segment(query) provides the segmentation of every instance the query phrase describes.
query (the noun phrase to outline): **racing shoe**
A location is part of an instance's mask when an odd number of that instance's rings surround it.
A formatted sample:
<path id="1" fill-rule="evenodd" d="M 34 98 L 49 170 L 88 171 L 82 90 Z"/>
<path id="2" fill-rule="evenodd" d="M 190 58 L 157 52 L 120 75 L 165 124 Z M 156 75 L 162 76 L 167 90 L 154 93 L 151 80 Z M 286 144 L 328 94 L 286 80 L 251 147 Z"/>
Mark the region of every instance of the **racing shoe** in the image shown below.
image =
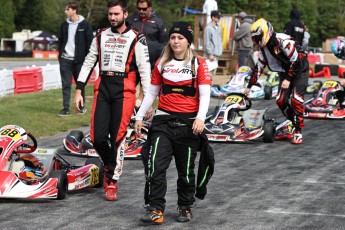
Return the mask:
<path id="1" fill-rule="evenodd" d="M 339 109 L 337 109 L 333 110 L 332 116 L 334 117 L 341 118 L 345 118 L 345 109 L 341 108 Z"/>
<path id="2" fill-rule="evenodd" d="M 109 183 L 105 183 L 105 191 L 106 195 L 105 196 L 105 200 L 110 201 L 117 201 L 118 199 L 117 193 L 118 189 L 117 182 L 113 182 Z"/>
<path id="3" fill-rule="evenodd" d="M 146 209 L 146 214 L 140 218 L 141 221 L 146 223 L 155 224 L 162 224 L 164 220 L 163 212 L 154 208 L 150 207 L 148 207 L 147 211 Z"/>
<path id="4" fill-rule="evenodd" d="M 192 218 L 192 213 L 190 208 L 180 207 L 178 208 L 179 214 L 179 215 L 177 219 L 177 222 L 183 223 L 186 222 L 190 222 Z"/>
<path id="5" fill-rule="evenodd" d="M 302 144 L 303 140 L 303 137 L 301 131 L 295 131 L 293 137 L 293 139 L 291 141 L 292 144 Z"/>

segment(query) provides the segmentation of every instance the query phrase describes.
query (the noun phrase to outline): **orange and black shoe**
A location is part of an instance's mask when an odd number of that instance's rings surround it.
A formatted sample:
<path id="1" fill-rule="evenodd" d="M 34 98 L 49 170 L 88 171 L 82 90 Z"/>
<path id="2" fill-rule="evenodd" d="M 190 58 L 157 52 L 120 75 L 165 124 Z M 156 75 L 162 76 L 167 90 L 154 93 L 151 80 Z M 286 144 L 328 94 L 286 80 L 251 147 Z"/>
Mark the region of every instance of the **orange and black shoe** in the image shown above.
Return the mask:
<path id="1" fill-rule="evenodd" d="M 154 208 L 150 208 L 146 210 L 146 214 L 140 218 L 141 221 L 145 223 L 156 224 L 162 224 L 164 220 L 163 212 Z"/>
<path id="2" fill-rule="evenodd" d="M 303 137 L 301 131 L 295 131 L 293 135 L 293 137 L 291 141 L 292 144 L 302 144 L 303 140 Z"/>
<path id="3" fill-rule="evenodd" d="M 177 222 L 183 223 L 188 222 L 190 222 L 192 219 L 193 218 L 192 213 L 190 208 L 179 207 L 178 209 L 179 213 L 179 215 L 177 219 Z"/>
<path id="4" fill-rule="evenodd" d="M 117 201 L 118 199 L 117 193 L 118 189 L 118 185 L 117 182 L 110 182 L 109 184 L 106 182 L 104 182 L 105 198 L 106 201 Z"/>

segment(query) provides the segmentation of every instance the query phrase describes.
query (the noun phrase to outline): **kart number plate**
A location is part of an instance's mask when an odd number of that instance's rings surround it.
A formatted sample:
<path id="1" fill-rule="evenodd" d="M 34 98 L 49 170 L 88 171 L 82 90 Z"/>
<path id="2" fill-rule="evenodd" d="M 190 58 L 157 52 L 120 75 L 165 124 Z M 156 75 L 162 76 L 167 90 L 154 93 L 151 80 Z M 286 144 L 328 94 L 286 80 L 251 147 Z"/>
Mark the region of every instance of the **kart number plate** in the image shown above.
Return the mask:
<path id="1" fill-rule="evenodd" d="M 244 99 L 240 96 L 236 95 L 230 95 L 232 96 L 228 96 L 225 100 L 226 103 L 231 103 L 235 104 L 240 102 Z"/>
<path id="2" fill-rule="evenodd" d="M 91 168 L 90 173 L 90 183 L 91 185 L 95 185 L 99 183 L 99 168 L 95 165 L 94 164 Z"/>
<path id="3" fill-rule="evenodd" d="M 338 84 L 337 83 L 336 81 L 327 81 L 325 83 L 324 81 L 323 87 L 325 88 L 329 88 L 334 87 Z"/>
<path id="4" fill-rule="evenodd" d="M 20 137 L 21 136 L 19 131 L 16 129 L 12 128 L 10 129 L 4 129 L 0 130 L 0 135 L 5 136 L 7 136 L 13 139 L 14 140 L 18 140 Z"/>

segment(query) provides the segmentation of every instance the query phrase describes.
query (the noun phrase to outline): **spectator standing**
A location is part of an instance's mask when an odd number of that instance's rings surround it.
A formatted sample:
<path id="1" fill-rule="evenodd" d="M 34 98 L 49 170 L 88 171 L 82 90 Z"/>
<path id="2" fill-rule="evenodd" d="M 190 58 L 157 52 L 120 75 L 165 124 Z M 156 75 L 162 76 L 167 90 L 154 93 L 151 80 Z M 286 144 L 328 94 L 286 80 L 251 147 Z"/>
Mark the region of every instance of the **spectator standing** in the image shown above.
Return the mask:
<path id="1" fill-rule="evenodd" d="M 222 43 L 222 32 L 220 27 L 218 23 L 219 23 L 221 15 L 219 11 L 216 10 L 211 12 L 210 19 L 211 17 L 211 22 L 206 25 L 204 36 L 204 56 L 211 62 L 218 62 L 218 58 L 222 55 L 223 50 Z M 216 68 L 211 71 L 213 76 L 216 74 L 217 68 Z"/>
<path id="2" fill-rule="evenodd" d="M 305 94 L 309 76 L 309 65 L 306 54 L 302 51 L 296 49 L 296 43 L 292 37 L 283 33 L 275 33 L 271 24 L 266 20 L 262 18 L 254 23 L 251 27 L 251 36 L 254 43 L 260 47 L 259 59 L 257 62 L 247 88 L 244 93 L 248 94 L 252 85 L 256 84 L 258 78 L 261 74 L 266 66 L 272 71 L 280 72 L 279 73 L 280 80 L 279 85 L 278 95 L 276 99 L 276 103 L 286 118 L 292 122 L 294 126 L 294 133 L 293 138 L 291 141 L 292 144 L 300 144 L 303 142 L 302 129 L 304 126 L 304 96 Z"/>
<path id="3" fill-rule="evenodd" d="M 137 0 L 137 12 L 129 16 L 127 20 L 132 28 L 137 30 L 140 34 L 141 33 L 145 34 L 149 51 L 150 62 L 151 66 L 152 71 L 155 63 L 160 56 L 164 47 L 168 40 L 165 25 L 163 21 L 158 15 L 152 8 L 152 0 Z M 141 90 L 138 97 L 136 101 L 136 107 L 139 107 L 143 98 L 142 90 Z"/>
<path id="4" fill-rule="evenodd" d="M 284 29 L 284 33 L 293 37 L 296 42 L 296 48 L 301 48 L 302 44 L 303 44 L 304 32 L 304 25 L 302 21 L 300 19 L 300 14 L 297 8 L 295 7 L 293 7 L 290 13 L 290 21 L 285 25 Z"/>
<path id="5" fill-rule="evenodd" d="M 207 20 L 207 24 L 211 22 L 211 12 L 217 10 L 218 10 L 218 5 L 216 0 L 205 0 L 205 1 L 203 5 L 203 9 L 202 13 L 206 14 Z"/>
<path id="6" fill-rule="evenodd" d="M 332 116 L 339 118 L 345 118 L 345 104 L 344 106 L 345 93 L 344 89 L 334 92 L 338 100 L 337 109 L 334 110 Z M 334 39 L 331 45 L 331 50 L 334 55 L 338 58 L 342 60 L 345 60 L 345 40 L 341 39 Z M 345 87 L 345 73 L 343 73 L 343 75 L 341 79 L 339 81 L 342 86 Z"/>
<path id="7" fill-rule="evenodd" d="M 210 159 L 209 170 L 206 174 L 200 173 L 200 163 L 198 172 L 198 185 L 196 189 L 194 167 L 198 149 L 201 143 L 207 143 L 207 136 L 203 134 L 204 124 L 210 100 L 210 87 L 211 81 L 205 60 L 200 57 L 196 57 L 190 46 L 193 40 L 193 33 L 192 26 L 185 22 L 174 22 L 169 31 L 169 42 L 154 69 L 150 87 L 136 116 L 135 131 L 140 134 L 144 115 L 154 102 L 157 96 L 159 96 L 158 110 L 153 118 L 147 142 L 147 149 L 142 152 L 143 161 L 145 166 L 146 181 L 145 190 L 145 201 L 147 212 L 140 220 L 144 222 L 156 224 L 162 224 L 164 219 L 163 215 L 165 207 L 165 196 L 167 189 L 166 172 L 173 157 L 174 157 L 178 174 L 177 187 L 179 216 L 177 222 L 189 222 L 192 218 L 191 208 L 195 200 L 194 195 L 202 199 L 206 193 L 198 193 L 203 186 L 204 188 L 213 172 L 214 161 L 212 148 L 207 153 Z M 199 175 L 203 175 L 203 180 L 199 180 Z M 201 187 L 200 181 L 205 182 Z"/>
<path id="8" fill-rule="evenodd" d="M 125 22 L 128 15 L 127 4 L 126 0 L 111 0 L 107 3 L 108 11 L 108 19 L 111 26 L 101 32 L 93 39 L 89 53 L 86 57 L 79 75 L 76 88 L 74 100 L 74 107 L 80 111 L 79 102 L 83 107 L 83 99 L 81 93 L 94 66 L 99 63 L 100 75 L 94 84 L 94 100 L 91 118 L 91 125 L 90 136 L 95 149 L 103 161 L 105 170 L 104 175 L 104 181 L 105 199 L 109 201 L 114 201 L 118 200 L 117 192 L 118 190 L 118 181 L 122 173 L 122 169 L 124 158 L 125 138 L 130 119 L 133 113 L 135 102 L 136 80 L 136 70 L 140 75 L 144 93 L 147 91 L 150 79 L 150 69 L 149 56 L 145 36 L 130 28 L 128 23 Z"/>
<path id="9" fill-rule="evenodd" d="M 308 52 L 308 47 L 310 36 L 310 34 L 307 26 L 305 22 L 303 20 L 302 22 L 304 26 L 304 35 L 302 43 L 302 50 L 306 52 Z"/>
<path id="10" fill-rule="evenodd" d="M 236 45 L 238 53 L 238 67 L 244 66 L 248 66 L 248 61 L 251 56 L 253 48 L 253 43 L 251 38 L 250 29 L 250 28 L 252 24 L 252 19 L 248 18 L 247 19 L 247 14 L 244 12 L 240 12 L 237 16 L 237 17 L 239 21 L 240 25 L 237 31 L 235 31 L 234 36 L 234 40 L 236 41 Z"/>
<path id="11" fill-rule="evenodd" d="M 85 57 L 88 53 L 93 37 L 93 32 L 91 24 L 85 20 L 83 16 L 78 15 L 79 7 L 79 2 L 70 2 L 66 4 L 65 12 L 67 19 L 61 25 L 58 35 L 59 47 L 59 58 L 60 72 L 62 85 L 63 105 L 63 109 L 56 115 L 61 116 L 66 116 L 70 115 L 70 102 L 71 94 L 72 76 L 76 82 Z M 83 107 L 77 114 L 85 114 L 87 108 Z M 85 102 L 85 92 L 83 89 L 82 93 L 84 104 Z"/>

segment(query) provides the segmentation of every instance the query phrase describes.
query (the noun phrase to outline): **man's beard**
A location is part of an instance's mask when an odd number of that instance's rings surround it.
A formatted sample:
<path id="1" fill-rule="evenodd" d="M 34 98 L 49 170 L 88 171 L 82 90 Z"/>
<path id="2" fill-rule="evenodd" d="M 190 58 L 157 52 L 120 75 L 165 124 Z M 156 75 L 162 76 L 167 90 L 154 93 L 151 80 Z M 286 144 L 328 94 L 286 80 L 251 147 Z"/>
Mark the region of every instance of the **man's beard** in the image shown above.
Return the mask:
<path id="1" fill-rule="evenodd" d="M 112 31 L 116 31 L 119 30 L 117 29 L 121 27 L 125 24 L 125 20 L 123 17 L 122 21 L 118 21 L 117 25 L 116 26 L 112 26 L 111 24 L 111 27 Z"/>

